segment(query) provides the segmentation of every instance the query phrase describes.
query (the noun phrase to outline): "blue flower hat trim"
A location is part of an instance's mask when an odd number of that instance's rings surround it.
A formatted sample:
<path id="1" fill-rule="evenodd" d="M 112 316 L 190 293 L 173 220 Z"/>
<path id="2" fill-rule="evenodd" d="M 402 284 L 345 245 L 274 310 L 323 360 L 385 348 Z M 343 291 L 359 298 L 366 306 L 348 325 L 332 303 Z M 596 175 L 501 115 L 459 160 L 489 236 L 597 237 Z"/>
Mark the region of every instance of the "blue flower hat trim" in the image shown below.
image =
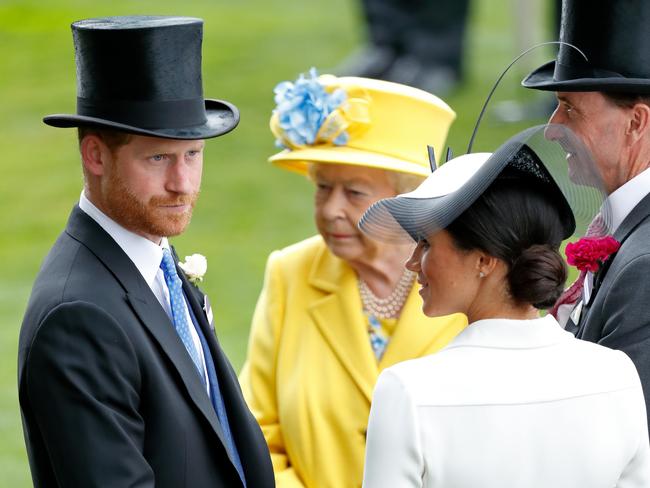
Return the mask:
<path id="1" fill-rule="evenodd" d="M 274 89 L 276 107 L 273 112 L 271 128 L 276 138 L 276 146 L 292 149 L 319 144 L 347 145 L 350 137 L 347 129 L 353 124 L 369 125 L 368 108 L 368 101 L 361 99 L 349 100 L 346 91 L 341 88 L 328 92 L 326 87 L 319 79 L 316 69 L 312 68 L 307 76 L 301 74 L 295 82 L 285 81 L 278 84 Z"/>

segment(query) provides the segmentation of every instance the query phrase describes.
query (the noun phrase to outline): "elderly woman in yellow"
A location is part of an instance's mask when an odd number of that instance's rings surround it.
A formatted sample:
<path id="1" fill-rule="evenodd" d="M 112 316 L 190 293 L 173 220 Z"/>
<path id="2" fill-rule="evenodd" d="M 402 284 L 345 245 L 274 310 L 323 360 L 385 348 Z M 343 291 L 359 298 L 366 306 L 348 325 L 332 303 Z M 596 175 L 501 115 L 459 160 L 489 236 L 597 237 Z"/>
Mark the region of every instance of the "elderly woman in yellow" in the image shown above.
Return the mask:
<path id="1" fill-rule="evenodd" d="M 254 314 L 247 360 L 240 377 L 246 400 L 261 426 L 272 455 L 277 487 L 361 487 L 367 422 L 373 388 L 380 371 L 398 362 L 430 354 L 445 346 L 467 323 L 462 314 L 432 319 L 422 313 L 412 273 L 403 267 L 412 250 L 412 245 L 390 245 L 370 240 L 357 229 L 357 222 L 366 209 L 376 201 L 414 188 L 430 173 L 426 146 L 431 143 L 439 154 L 455 114 L 442 100 L 428 93 L 401 85 L 371 79 L 318 76 L 313 72 L 293 83 L 283 82 L 275 88 L 277 106 L 271 120 L 271 129 L 285 150 L 269 158 L 277 166 L 309 176 L 315 185 L 315 220 L 319 234 L 269 255 L 264 285 Z"/>

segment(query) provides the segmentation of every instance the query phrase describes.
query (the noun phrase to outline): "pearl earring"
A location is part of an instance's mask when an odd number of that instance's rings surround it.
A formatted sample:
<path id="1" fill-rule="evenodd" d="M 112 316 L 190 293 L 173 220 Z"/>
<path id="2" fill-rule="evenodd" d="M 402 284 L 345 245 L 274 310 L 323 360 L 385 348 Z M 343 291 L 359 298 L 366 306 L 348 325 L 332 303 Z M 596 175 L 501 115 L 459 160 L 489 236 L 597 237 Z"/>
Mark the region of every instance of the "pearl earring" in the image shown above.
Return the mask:
<path id="1" fill-rule="evenodd" d="M 484 278 L 485 276 L 484 272 L 480 271 L 482 272 L 479 272 L 479 278 Z"/>

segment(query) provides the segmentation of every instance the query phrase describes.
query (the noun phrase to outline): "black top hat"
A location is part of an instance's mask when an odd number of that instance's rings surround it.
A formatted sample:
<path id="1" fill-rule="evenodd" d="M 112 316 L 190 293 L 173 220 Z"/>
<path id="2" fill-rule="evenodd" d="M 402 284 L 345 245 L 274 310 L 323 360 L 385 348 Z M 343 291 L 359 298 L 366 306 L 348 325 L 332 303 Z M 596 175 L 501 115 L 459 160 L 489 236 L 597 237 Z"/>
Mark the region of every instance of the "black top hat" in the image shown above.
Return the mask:
<path id="1" fill-rule="evenodd" d="M 557 60 L 546 64 L 529 74 L 522 82 L 523 86 L 540 90 L 563 91 L 605 91 L 643 95 L 650 93 L 650 0 L 563 0 L 561 19 L 560 41 L 573 45 L 586 55 L 587 60 L 574 48 L 565 44 L 560 45 Z"/>
<path id="2" fill-rule="evenodd" d="M 201 66 L 202 20 L 197 18 L 152 16 L 128 16 L 82 20 L 72 24 L 77 72 L 77 115 L 62 114 L 50 115 L 43 119 L 46 124 L 57 127 L 99 126 L 136 134 L 175 139 L 201 139 L 215 137 L 229 132 L 238 125 L 239 115 L 237 108 L 228 102 L 203 98 Z"/>

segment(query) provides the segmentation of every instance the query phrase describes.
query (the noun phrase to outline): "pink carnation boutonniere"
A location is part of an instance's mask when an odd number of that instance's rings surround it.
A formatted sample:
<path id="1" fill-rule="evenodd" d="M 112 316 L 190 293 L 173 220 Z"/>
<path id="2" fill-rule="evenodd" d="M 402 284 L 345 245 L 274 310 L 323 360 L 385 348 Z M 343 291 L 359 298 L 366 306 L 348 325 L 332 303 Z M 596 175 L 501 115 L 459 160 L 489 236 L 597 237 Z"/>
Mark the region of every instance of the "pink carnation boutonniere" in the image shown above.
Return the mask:
<path id="1" fill-rule="evenodd" d="M 603 237 L 584 237 L 573 243 L 567 244 L 565 253 L 566 253 L 568 264 L 576 267 L 581 271 L 586 271 L 597 272 L 603 262 L 620 248 L 620 244 L 617 240 L 610 236 Z"/>

